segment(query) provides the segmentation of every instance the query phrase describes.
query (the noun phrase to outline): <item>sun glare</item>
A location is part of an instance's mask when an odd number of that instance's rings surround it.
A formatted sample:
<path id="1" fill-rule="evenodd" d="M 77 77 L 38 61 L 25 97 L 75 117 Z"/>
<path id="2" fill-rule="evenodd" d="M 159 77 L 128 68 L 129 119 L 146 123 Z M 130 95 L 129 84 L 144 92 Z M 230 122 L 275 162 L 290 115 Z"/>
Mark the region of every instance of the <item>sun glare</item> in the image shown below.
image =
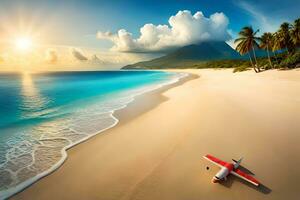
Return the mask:
<path id="1" fill-rule="evenodd" d="M 23 51 L 27 51 L 31 49 L 32 45 L 32 40 L 30 38 L 26 37 L 19 37 L 21 38 L 17 38 L 15 41 L 15 45 L 17 49 Z"/>

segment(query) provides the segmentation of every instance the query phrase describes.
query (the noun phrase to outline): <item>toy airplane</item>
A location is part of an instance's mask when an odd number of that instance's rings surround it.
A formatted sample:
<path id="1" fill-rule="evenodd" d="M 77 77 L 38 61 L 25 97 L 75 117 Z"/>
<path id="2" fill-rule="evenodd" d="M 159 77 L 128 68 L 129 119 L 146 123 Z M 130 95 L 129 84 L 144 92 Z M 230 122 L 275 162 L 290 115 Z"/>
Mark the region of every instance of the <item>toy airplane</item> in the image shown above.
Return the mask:
<path id="1" fill-rule="evenodd" d="M 228 175 L 231 174 L 232 174 L 249 182 L 256 186 L 259 186 L 260 184 L 255 178 L 238 169 L 243 158 L 241 158 L 237 161 L 233 159 L 233 163 L 230 163 L 223 161 L 208 154 L 209 155 L 203 156 L 203 157 L 209 161 L 217 165 L 221 168 L 217 174 L 213 177 L 212 182 L 215 183 L 222 180 L 226 180 Z"/>

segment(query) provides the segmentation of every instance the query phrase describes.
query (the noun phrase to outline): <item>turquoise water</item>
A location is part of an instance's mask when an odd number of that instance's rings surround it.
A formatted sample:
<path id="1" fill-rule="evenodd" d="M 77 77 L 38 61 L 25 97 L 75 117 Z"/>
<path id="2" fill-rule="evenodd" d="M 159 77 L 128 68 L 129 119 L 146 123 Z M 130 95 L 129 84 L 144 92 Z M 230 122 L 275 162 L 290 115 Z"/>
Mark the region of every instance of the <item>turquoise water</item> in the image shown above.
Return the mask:
<path id="1" fill-rule="evenodd" d="M 124 107 L 130 102 L 134 100 L 134 96 L 153 89 L 165 84 L 169 84 L 179 79 L 184 74 L 155 71 L 105 71 L 103 72 L 68 72 L 52 73 L 30 74 L 0 74 L 0 171 L 0 197 L 8 196 L 19 190 L 53 170 L 63 162 L 66 156 L 65 149 L 70 147 L 102 131 L 115 125 L 119 121 L 113 116 L 113 112 Z"/>

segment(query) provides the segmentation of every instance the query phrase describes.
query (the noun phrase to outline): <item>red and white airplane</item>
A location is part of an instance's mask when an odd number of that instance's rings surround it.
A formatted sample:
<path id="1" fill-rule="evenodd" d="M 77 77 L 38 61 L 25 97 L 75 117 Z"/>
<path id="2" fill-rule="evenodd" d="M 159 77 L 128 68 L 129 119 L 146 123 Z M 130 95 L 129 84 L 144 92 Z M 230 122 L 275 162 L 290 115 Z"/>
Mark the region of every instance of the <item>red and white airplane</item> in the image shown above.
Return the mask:
<path id="1" fill-rule="evenodd" d="M 226 180 L 228 175 L 231 174 L 232 174 L 249 182 L 256 186 L 258 186 L 261 184 L 255 178 L 238 169 L 243 158 L 241 158 L 237 161 L 233 159 L 233 163 L 229 163 L 221 160 L 215 157 L 208 154 L 208 155 L 202 157 L 215 164 L 221 168 L 217 174 L 213 177 L 212 182 L 215 183 L 222 180 Z"/>

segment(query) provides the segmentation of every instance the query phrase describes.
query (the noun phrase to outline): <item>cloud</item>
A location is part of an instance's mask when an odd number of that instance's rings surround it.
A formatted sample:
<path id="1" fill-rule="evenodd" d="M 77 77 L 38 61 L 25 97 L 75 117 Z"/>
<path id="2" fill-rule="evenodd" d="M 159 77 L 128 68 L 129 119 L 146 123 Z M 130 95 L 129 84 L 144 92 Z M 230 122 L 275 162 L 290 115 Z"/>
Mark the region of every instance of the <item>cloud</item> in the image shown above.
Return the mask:
<path id="1" fill-rule="evenodd" d="M 107 63 L 105 62 L 98 57 L 98 55 L 94 54 L 88 59 L 88 63 L 94 65 L 104 65 Z"/>
<path id="2" fill-rule="evenodd" d="M 231 38 L 227 30 L 229 22 L 228 18 L 222 13 L 215 13 L 206 18 L 202 12 L 198 11 L 194 15 L 188 10 L 183 11 L 179 11 L 176 15 L 169 18 L 168 25 L 156 25 L 149 23 L 140 28 L 140 36 L 137 38 L 133 38 L 132 34 L 124 29 L 120 29 L 117 33 L 105 32 L 98 31 L 97 36 L 98 39 L 104 39 L 111 40 L 114 44 L 111 50 L 122 52 L 156 52 L 165 51 L 176 47 L 183 46 L 209 40 L 216 40 L 225 41 Z"/>
<path id="3" fill-rule="evenodd" d="M 53 64 L 57 63 L 58 58 L 57 51 L 53 49 L 48 49 L 47 48 L 46 53 L 45 59 L 47 63 Z"/>
<path id="4" fill-rule="evenodd" d="M 91 58 L 90 60 L 93 62 L 98 63 L 102 63 L 102 62 L 96 54 L 94 54 Z"/>
<path id="5" fill-rule="evenodd" d="M 78 60 L 83 61 L 85 61 L 89 59 L 84 55 L 83 54 L 81 51 L 81 50 L 74 48 L 72 48 L 71 50 L 71 54 Z"/>

